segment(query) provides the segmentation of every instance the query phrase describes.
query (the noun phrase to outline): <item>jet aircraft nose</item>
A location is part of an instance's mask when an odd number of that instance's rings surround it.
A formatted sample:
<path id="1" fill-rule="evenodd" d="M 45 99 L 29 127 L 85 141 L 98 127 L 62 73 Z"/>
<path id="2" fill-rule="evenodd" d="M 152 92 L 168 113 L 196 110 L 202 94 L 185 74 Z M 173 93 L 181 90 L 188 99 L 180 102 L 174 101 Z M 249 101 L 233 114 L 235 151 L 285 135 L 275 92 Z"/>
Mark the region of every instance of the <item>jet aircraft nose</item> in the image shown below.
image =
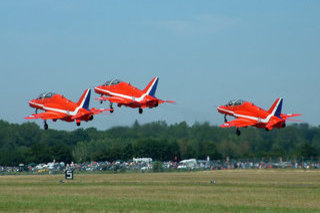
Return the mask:
<path id="1" fill-rule="evenodd" d="M 29 105 L 34 108 L 42 108 L 43 106 L 41 102 L 41 101 L 38 100 L 38 99 L 34 99 L 29 101 Z"/>
<path id="2" fill-rule="evenodd" d="M 29 101 L 29 106 L 31 107 L 35 107 L 35 103 L 36 104 L 34 99 Z"/>
<path id="3" fill-rule="evenodd" d="M 102 87 L 100 86 L 96 86 L 94 89 L 96 93 L 98 93 L 100 88 Z"/>
<path id="4" fill-rule="evenodd" d="M 222 106 L 218 106 L 217 108 L 218 112 L 224 114 L 225 112 L 225 107 L 223 104 Z"/>

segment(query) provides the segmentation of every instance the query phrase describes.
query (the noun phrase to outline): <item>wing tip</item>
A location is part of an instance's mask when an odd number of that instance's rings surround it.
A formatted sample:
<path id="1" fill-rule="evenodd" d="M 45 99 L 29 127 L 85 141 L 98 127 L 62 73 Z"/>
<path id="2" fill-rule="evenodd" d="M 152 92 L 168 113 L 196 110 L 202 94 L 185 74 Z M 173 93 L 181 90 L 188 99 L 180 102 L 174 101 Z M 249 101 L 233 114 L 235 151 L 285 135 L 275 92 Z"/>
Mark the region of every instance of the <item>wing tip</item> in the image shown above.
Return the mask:
<path id="1" fill-rule="evenodd" d="M 223 128 L 231 127 L 232 126 L 228 123 L 223 123 L 225 124 L 221 124 L 220 127 Z"/>
<path id="2" fill-rule="evenodd" d="M 33 113 L 32 115 L 24 117 L 24 119 L 30 120 L 31 119 L 35 119 L 36 117 Z"/>

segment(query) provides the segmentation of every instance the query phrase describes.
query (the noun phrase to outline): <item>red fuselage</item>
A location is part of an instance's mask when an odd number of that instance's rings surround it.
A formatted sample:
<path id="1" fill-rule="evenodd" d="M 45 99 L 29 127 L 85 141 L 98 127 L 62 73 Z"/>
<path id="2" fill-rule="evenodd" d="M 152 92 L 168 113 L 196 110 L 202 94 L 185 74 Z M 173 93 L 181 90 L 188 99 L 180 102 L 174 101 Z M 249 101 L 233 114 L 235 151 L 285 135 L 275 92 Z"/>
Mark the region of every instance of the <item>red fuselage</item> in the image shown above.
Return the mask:
<path id="1" fill-rule="evenodd" d="M 287 116 L 283 114 L 279 117 L 273 115 L 269 112 L 249 102 L 243 102 L 242 104 L 236 105 L 230 104 L 219 106 L 217 109 L 220 113 L 231 116 L 241 119 L 245 119 L 254 123 L 253 126 L 257 127 L 258 128 L 265 128 L 270 130 L 273 128 L 281 128 L 285 127 L 285 120 L 286 122 L 285 116 Z"/>
<path id="2" fill-rule="evenodd" d="M 87 114 L 80 119 L 83 120 L 88 121 L 92 119 L 89 111 L 85 109 L 80 107 L 75 103 L 69 100 L 63 96 L 58 94 L 55 94 L 51 96 L 53 97 L 46 98 L 42 98 L 34 99 L 30 101 L 29 102 L 30 107 L 46 111 L 47 112 L 53 112 L 63 114 L 66 116 L 58 119 L 70 122 L 72 122 L 76 119 L 71 118 L 74 116 L 78 113 L 79 113 Z M 57 119 L 52 119 L 55 120 Z"/>
<path id="3" fill-rule="evenodd" d="M 103 85 L 95 87 L 95 92 L 101 95 L 109 96 L 108 100 L 114 103 L 118 103 L 119 106 L 123 105 L 134 108 L 144 108 L 148 107 L 150 108 L 157 107 L 159 103 L 160 100 L 152 96 L 145 93 L 141 90 L 125 82 L 120 82 L 120 83 L 112 85 Z"/>

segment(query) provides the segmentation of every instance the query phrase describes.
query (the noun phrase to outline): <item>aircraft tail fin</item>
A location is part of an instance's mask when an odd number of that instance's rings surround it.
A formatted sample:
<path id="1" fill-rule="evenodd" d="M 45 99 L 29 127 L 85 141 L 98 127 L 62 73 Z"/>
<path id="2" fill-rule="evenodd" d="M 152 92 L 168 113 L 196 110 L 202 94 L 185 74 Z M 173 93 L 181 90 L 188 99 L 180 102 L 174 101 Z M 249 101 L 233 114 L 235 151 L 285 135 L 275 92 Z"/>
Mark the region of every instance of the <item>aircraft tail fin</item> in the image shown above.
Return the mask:
<path id="1" fill-rule="evenodd" d="M 81 97 L 77 103 L 78 106 L 81 106 L 81 108 L 85 108 L 85 109 L 89 110 L 89 106 L 90 100 L 91 91 L 90 89 L 86 89 L 84 93 L 83 93 Z"/>
<path id="2" fill-rule="evenodd" d="M 283 98 L 278 98 L 273 104 L 269 110 L 268 109 L 268 113 L 280 118 L 281 118 L 281 114 L 283 101 Z"/>
<path id="3" fill-rule="evenodd" d="M 155 97 L 155 95 L 159 79 L 160 78 L 156 77 L 152 79 L 147 86 L 143 91 L 144 93 L 152 96 Z"/>

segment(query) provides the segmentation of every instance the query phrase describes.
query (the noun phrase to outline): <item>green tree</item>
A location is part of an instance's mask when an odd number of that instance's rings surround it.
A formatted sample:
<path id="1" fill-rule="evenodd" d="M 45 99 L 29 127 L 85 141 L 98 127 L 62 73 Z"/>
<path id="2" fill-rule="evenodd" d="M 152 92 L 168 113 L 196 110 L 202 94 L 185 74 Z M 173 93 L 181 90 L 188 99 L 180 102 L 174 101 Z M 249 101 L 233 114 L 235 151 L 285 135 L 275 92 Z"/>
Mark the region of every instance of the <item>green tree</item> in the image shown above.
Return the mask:
<path id="1" fill-rule="evenodd" d="M 77 143 L 77 144 L 74 148 L 72 152 L 72 155 L 75 162 L 80 163 L 86 162 L 87 160 L 88 153 L 87 146 L 85 143 L 86 142 L 81 141 Z"/>

